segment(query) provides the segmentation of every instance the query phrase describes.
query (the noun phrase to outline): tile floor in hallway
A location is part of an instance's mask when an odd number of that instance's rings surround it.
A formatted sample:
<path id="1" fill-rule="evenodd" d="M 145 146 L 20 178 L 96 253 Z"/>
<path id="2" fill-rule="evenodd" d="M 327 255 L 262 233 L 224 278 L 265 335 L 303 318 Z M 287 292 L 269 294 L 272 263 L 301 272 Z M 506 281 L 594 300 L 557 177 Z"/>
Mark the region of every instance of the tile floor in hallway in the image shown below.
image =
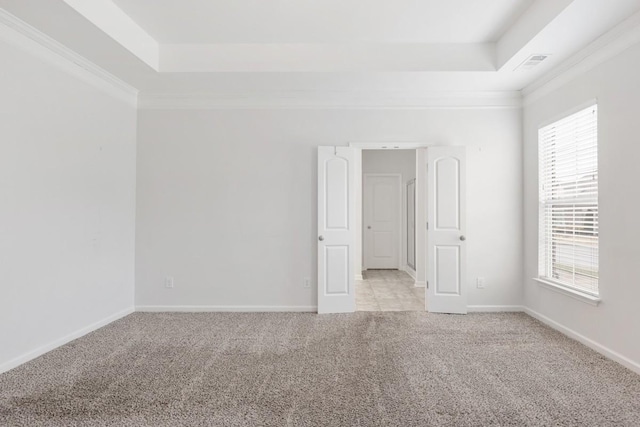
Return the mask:
<path id="1" fill-rule="evenodd" d="M 403 271 L 397 270 L 367 270 L 362 272 L 364 280 L 356 282 L 356 311 L 425 311 L 425 289 L 415 287 L 413 278 Z"/>

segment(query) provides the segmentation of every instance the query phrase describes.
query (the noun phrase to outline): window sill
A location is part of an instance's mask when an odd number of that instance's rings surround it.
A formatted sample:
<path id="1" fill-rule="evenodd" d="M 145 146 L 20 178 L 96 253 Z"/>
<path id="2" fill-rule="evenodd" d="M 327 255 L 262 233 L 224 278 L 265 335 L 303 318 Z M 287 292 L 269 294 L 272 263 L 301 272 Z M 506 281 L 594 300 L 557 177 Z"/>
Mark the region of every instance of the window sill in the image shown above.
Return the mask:
<path id="1" fill-rule="evenodd" d="M 550 281 L 538 278 L 534 278 L 533 280 L 537 281 L 541 286 L 551 290 L 565 295 L 580 301 L 594 306 L 598 306 L 602 300 L 599 297 L 575 290 L 555 283 Z"/>

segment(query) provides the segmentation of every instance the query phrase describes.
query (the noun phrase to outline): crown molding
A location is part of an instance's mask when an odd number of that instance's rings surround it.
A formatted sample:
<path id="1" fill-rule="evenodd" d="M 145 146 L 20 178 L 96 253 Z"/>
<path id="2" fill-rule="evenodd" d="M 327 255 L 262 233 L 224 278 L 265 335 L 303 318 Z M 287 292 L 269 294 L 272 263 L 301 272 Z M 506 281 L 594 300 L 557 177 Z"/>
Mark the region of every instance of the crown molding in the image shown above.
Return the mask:
<path id="1" fill-rule="evenodd" d="M 288 91 L 286 92 L 272 92 L 239 94 L 219 93 L 191 94 L 151 94 L 140 92 L 139 109 L 381 109 L 385 110 L 438 109 L 518 109 L 523 105 L 520 91 L 472 92 L 430 92 L 408 91 Z"/>
<path id="2" fill-rule="evenodd" d="M 80 79 L 107 94 L 126 102 L 135 107 L 137 103 L 138 90 L 133 87 L 40 31 L 1 8 L 0 9 L 0 40 L 26 51 L 75 77 Z"/>
<path id="3" fill-rule="evenodd" d="M 522 91 L 523 97 L 523 105 L 530 105 L 599 65 L 609 60 L 636 44 L 640 42 L 640 11 L 630 17 L 560 64 L 542 77 L 525 87 Z"/>

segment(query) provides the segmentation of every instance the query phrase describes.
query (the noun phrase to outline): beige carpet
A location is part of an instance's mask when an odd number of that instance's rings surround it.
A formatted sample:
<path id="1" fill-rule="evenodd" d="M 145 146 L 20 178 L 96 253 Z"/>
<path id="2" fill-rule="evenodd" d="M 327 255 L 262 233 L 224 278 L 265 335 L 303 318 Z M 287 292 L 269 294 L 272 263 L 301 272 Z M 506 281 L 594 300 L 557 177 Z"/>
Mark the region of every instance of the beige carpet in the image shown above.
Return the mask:
<path id="1" fill-rule="evenodd" d="M 0 376 L 0 426 L 455 426 L 640 426 L 640 377 L 628 370 L 522 314 L 477 314 L 454 316 L 410 312 L 360 313 L 345 315 L 326 315 L 283 313 L 134 314 Z"/>

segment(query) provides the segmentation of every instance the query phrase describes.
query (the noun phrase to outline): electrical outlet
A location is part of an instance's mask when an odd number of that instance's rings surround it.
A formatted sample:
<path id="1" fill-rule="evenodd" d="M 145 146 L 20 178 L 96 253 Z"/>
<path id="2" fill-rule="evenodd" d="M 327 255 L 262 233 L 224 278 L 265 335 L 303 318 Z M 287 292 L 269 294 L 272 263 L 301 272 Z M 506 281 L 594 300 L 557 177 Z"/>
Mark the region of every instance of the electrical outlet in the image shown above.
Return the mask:
<path id="1" fill-rule="evenodd" d="M 174 278 L 171 276 L 166 276 L 165 279 L 165 288 L 174 288 Z"/>
<path id="2" fill-rule="evenodd" d="M 310 288 L 311 286 L 311 279 L 309 277 L 305 277 L 303 283 L 303 287 L 306 288 Z"/>
<path id="3" fill-rule="evenodd" d="M 477 288 L 480 289 L 484 289 L 486 286 L 485 278 L 481 277 L 478 277 L 477 280 Z"/>

